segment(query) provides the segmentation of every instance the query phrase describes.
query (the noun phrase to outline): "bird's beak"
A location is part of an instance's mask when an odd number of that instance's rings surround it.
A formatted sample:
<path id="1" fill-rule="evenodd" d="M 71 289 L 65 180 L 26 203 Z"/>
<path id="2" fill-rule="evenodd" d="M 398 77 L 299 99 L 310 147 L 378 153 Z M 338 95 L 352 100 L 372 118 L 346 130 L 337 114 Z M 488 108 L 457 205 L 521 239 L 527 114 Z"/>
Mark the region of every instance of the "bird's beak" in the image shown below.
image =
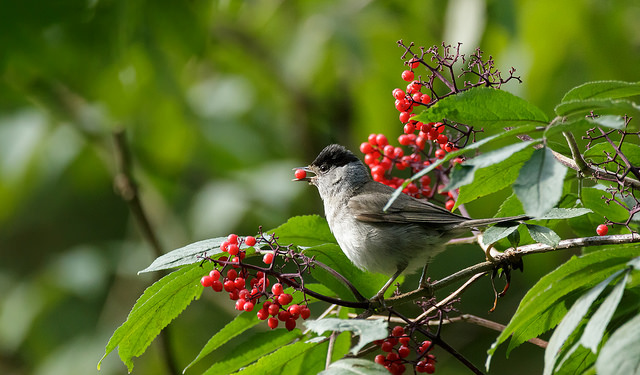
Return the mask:
<path id="1" fill-rule="evenodd" d="M 306 172 L 307 174 L 310 173 L 314 173 L 308 166 L 307 167 L 303 167 L 293 168 L 292 170 L 296 171 L 297 170 L 302 170 Z M 306 176 L 302 178 L 295 178 L 291 180 L 293 181 L 303 181 L 310 182 L 312 181 L 312 177 Z"/>

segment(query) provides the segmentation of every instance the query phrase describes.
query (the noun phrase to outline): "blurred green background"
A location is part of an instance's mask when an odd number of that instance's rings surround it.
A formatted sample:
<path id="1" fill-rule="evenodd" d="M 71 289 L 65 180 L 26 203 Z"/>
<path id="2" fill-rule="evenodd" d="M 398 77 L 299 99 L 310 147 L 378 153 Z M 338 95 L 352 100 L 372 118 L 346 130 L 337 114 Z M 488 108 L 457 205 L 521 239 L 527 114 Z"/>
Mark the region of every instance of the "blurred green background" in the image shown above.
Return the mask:
<path id="1" fill-rule="evenodd" d="M 543 108 L 551 117 L 553 106 L 567 90 L 585 81 L 610 79 L 640 81 L 640 5 L 636 0 L 602 1 L 521 0 L 389 1 L 345 0 L 333 1 L 75 1 L 1 0 L 0 9 L 0 374 L 93 374 L 110 335 L 122 323 L 136 299 L 156 276 L 135 274 L 155 258 L 123 201 L 112 188 L 116 168 L 112 132 L 124 128 L 134 161 L 133 169 L 147 213 L 165 251 L 202 239 L 234 233 L 254 234 L 260 224 L 271 229 L 293 215 L 323 212 L 315 189 L 291 182 L 291 167 L 306 165 L 327 143 L 340 142 L 355 150 L 369 132 L 384 132 L 393 140 L 401 131 L 390 91 L 403 86 L 398 38 L 424 46 L 462 41 L 467 52 L 479 45 L 505 71 L 513 65 L 524 81 L 505 88 Z M 232 303 L 206 292 L 200 301 L 191 305 L 168 329 L 169 343 L 180 370 L 193 359 L 206 340 L 234 314 Z M 567 254 L 531 257 L 523 274 L 516 274 L 511 292 L 492 315 L 486 314 L 494 298 L 487 279 L 470 289 L 460 309 L 505 323 L 528 288 Z M 461 323 L 444 331 L 444 338 L 481 367 L 488 347 L 498 334 Z M 542 350 L 524 346 L 505 360 L 503 348 L 495 358 L 492 373 L 540 373 Z M 482 254 L 471 246 L 436 261 L 431 270 L 435 279 L 482 259 Z M 135 373 L 167 374 L 157 341 L 136 363 Z M 473 216 L 492 216 L 504 195 L 498 195 L 470 208 Z M 127 373 L 114 352 L 103 362 L 101 374 Z M 448 356 L 440 353 L 438 374 L 455 374 L 464 370 Z"/>

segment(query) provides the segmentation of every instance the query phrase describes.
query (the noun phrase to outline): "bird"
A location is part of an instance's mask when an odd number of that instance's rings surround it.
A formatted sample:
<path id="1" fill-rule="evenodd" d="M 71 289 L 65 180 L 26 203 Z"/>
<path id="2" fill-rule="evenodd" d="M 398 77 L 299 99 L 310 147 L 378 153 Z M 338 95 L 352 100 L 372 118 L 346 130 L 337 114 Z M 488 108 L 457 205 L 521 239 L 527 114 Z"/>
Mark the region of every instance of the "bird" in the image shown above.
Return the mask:
<path id="1" fill-rule="evenodd" d="M 400 274 L 414 272 L 422 266 L 423 271 L 420 283 L 421 288 L 425 286 L 426 269 L 430 258 L 444 250 L 447 241 L 471 229 L 496 223 L 526 220 L 530 218 L 525 215 L 499 218 L 473 219 L 455 214 L 444 208 L 424 200 L 418 199 L 401 193 L 386 210 L 384 209 L 395 190 L 389 186 L 373 180 L 366 166 L 350 151 L 342 145 L 332 144 L 325 147 L 309 166 L 298 168 L 314 175 L 296 179 L 298 181 L 305 181 L 317 188 L 323 203 L 326 220 L 340 248 L 351 262 L 360 269 L 375 273 L 380 273 L 392 276 L 372 299 L 383 300 L 384 293 Z"/>

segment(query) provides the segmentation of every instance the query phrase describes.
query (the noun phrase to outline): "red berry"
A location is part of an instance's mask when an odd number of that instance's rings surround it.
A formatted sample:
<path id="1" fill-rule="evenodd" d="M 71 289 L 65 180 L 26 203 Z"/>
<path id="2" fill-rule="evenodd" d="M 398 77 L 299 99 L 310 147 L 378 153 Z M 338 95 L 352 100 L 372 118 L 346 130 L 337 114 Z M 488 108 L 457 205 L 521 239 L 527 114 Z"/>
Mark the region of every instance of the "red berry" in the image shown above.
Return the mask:
<path id="1" fill-rule="evenodd" d="M 450 211 L 452 210 L 455 205 L 455 201 L 451 199 L 449 200 L 447 200 L 445 204 L 445 208 Z"/>
<path id="2" fill-rule="evenodd" d="M 272 304 L 268 307 L 268 311 L 269 315 L 270 315 L 274 316 L 278 314 L 280 307 L 278 304 Z"/>
<path id="3" fill-rule="evenodd" d="M 227 278 L 232 281 L 237 277 L 237 271 L 234 269 L 229 269 L 227 273 Z"/>
<path id="4" fill-rule="evenodd" d="M 387 361 L 392 362 L 396 361 L 400 359 L 400 356 L 396 353 L 392 352 L 388 354 L 387 353 L 386 359 Z"/>
<path id="5" fill-rule="evenodd" d="M 227 252 L 227 250 L 229 243 L 228 241 L 224 241 L 220 246 L 220 250 L 223 252 Z"/>
<path id="6" fill-rule="evenodd" d="M 400 100 L 404 98 L 405 96 L 405 94 L 401 89 L 397 88 L 393 90 L 392 94 L 395 99 Z"/>
<path id="7" fill-rule="evenodd" d="M 408 345 L 410 341 L 410 337 L 406 335 L 404 335 L 400 337 L 399 340 L 400 343 L 405 346 L 409 346 Z"/>
<path id="8" fill-rule="evenodd" d="M 230 244 L 227 249 L 228 249 L 228 253 L 232 256 L 234 256 L 238 255 L 239 252 L 239 248 L 237 244 Z"/>
<path id="9" fill-rule="evenodd" d="M 412 98 L 414 102 L 419 102 L 417 103 L 421 102 L 421 99 L 423 94 L 418 92 L 416 93 L 412 96 Z"/>
<path id="10" fill-rule="evenodd" d="M 278 283 L 277 283 L 272 286 L 272 293 L 277 296 L 283 293 L 283 288 L 282 284 Z"/>
<path id="11" fill-rule="evenodd" d="M 416 126 L 415 125 L 411 123 L 407 123 L 406 125 L 405 123 L 403 130 L 405 134 L 410 134 L 415 132 L 416 128 Z"/>
<path id="12" fill-rule="evenodd" d="M 416 58 L 412 58 L 409 62 L 409 64 L 410 68 L 414 69 L 418 67 L 419 66 L 419 62 Z"/>
<path id="13" fill-rule="evenodd" d="M 401 112 L 406 111 L 411 107 L 411 102 L 405 99 L 395 100 L 395 108 L 399 111 Z"/>
<path id="14" fill-rule="evenodd" d="M 245 239 L 245 244 L 248 246 L 254 246 L 257 242 L 256 238 L 252 236 L 247 236 Z"/>
<path id="15" fill-rule="evenodd" d="M 607 235 L 608 231 L 608 226 L 604 225 L 606 224 L 601 224 L 597 227 L 596 231 L 599 236 L 602 236 Z"/>
<path id="16" fill-rule="evenodd" d="M 410 144 L 411 144 L 411 138 L 405 134 L 398 136 L 398 141 L 401 145 L 406 146 Z M 406 125 L 405 126 L 405 132 L 406 134 L 406 126 L 410 125 L 408 124 Z M 415 132 L 415 129 L 414 130 Z"/>
<path id="17" fill-rule="evenodd" d="M 374 150 L 373 146 L 370 143 L 366 142 L 362 142 L 360 146 L 360 151 L 365 154 L 368 154 L 374 151 Z"/>
<path id="18" fill-rule="evenodd" d="M 401 326 L 395 326 L 392 330 L 392 336 L 400 336 L 404 335 L 404 328 Z"/>
<path id="19" fill-rule="evenodd" d="M 267 311 L 263 309 L 259 309 L 256 314 L 259 320 L 266 320 L 268 317 L 269 316 L 268 311 Z"/>
<path id="20" fill-rule="evenodd" d="M 235 306 L 236 310 L 242 311 L 244 310 L 244 306 L 246 302 L 247 301 L 241 298 L 236 301 L 236 305 Z"/>
<path id="21" fill-rule="evenodd" d="M 299 315 L 300 315 L 301 311 L 301 306 L 300 306 L 297 304 L 292 304 L 288 309 L 289 313 L 294 316 Z"/>
<path id="22" fill-rule="evenodd" d="M 306 178 L 306 171 L 302 169 L 296 169 L 294 173 L 295 178 L 299 180 L 302 179 Z M 252 246 L 251 244 L 250 246 Z"/>
<path id="23" fill-rule="evenodd" d="M 209 276 L 203 276 L 200 281 L 202 286 L 205 287 L 209 287 L 213 285 L 213 281 L 215 281 Z"/>
<path id="24" fill-rule="evenodd" d="M 252 311 L 254 307 L 254 303 L 247 301 L 244 305 L 244 311 Z"/>
<path id="25" fill-rule="evenodd" d="M 429 95 L 427 94 L 423 94 L 421 97 L 420 102 L 424 104 L 429 104 L 431 101 L 431 99 Z"/>
<path id="26" fill-rule="evenodd" d="M 405 358 L 410 355 L 411 349 L 407 346 L 403 345 L 398 348 L 398 353 L 401 358 Z M 249 309 L 248 311 L 250 311 Z M 246 308 L 245 309 L 246 311 Z"/>
<path id="27" fill-rule="evenodd" d="M 229 243 L 230 244 L 237 244 L 237 242 L 238 236 L 235 234 L 230 234 L 227 239 L 227 240 Z"/>
<path id="28" fill-rule="evenodd" d="M 375 356 L 375 362 L 381 365 L 384 365 L 386 357 L 384 355 L 380 354 Z"/>
<path id="29" fill-rule="evenodd" d="M 246 284 L 245 279 L 241 277 L 237 277 L 234 281 L 234 285 L 235 285 L 237 289 L 244 289 Z"/>
<path id="30" fill-rule="evenodd" d="M 448 138 L 447 136 L 443 134 L 439 134 L 436 139 L 437 143 L 442 144 L 446 144 L 448 142 Z"/>
<path id="31" fill-rule="evenodd" d="M 379 147 L 383 147 L 389 144 L 386 136 L 383 134 L 378 134 L 376 137 L 376 142 Z"/>
<path id="32" fill-rule="evenodd" d="M 409 120 L 411 116 L 411 113 L 404 111 L 406 112 L 401 112 L 399 116 L 399 119 L 401 123 L 407 123 Z"/>
<path id="33" fill-rule="evenodd" d="M 435 151 L 435 157 L 439 159 L 443 159 L 444 158 L 446 154 L 445 150 L 441 149 L 439 149 Z"/>
<path id="34" fill-rule="evenodd" d="M 224 282 L 223 287 L 224 285 L 224 290 L 228 292 L 232 292 L 236 290 L 236 288 L 234 283 L 232 280 L 228 280 Z"/>
<path id="35" fill-rule="evenodd" d="M 249 299 L 250 293 L 247 289 L 242 288 L 238 293 L 240 299 L 241 298 L 247 300 Z M 234 283 L 235 285 L 235 282 Z"/>
<path id="36" fill-rule="evenodd" d="M 296 327 L 296 323 L 295 319 L 291 318 L 290 318 L 286 320 L 285 325 L 285 326 L 288 331 L 292 331 Z"/>
<path id="37" fill-rule="evenodd" d="M 216 292 L 221 292 L 223 288 L 223 283 L 218 280 L 216 280 L 212 282 L 212 289 Z"/>
<path id="38" fill-rule="evenodd" d="M 283 293 L 278 298 L 278 302 L 283 306 L 287 305 L 292 302 L 293 298 L 291 294 Z"/>
<path id="39" fill-rule="evenodd" d="M 381 350 L 385 352 L 391 352 L 391 349 L 392 351 L 394 345 L 390 342 L 389 341 L 385 341 L 381 346 Z"/>
<path id="40" fill-rule="evenodd" d="M 414 77 L 414 73 L 413 72 L 409 70 L 406 70 L 402 72 L 402 76 L 401 74 L 403 80 L 408 82 L 413 81 Z"/>
<path id="41" fill-rule="evenodd" d="M 303 317 L 301 318 L 305 320 L 309 318 L 311 313 L 309 308 L 307 306 L 303 306 L 301 307 L 300 316 Z"/>
<path id="42" fill-rule="evenodd" d="M 433 374 L 435 371 L 435 364 L 433 363 L 428 363 L 424 366 L 425 368 L 425 373 L 429 374 Z"/>
<path id="43" fill-rule="evenodd" d="M 267 323 L 270 328 L 273 329 L 277 328 L 278 324 L 278 320 L 275 318 L 272 317 L 268 319 Z"/>
<path id="44" fill-rule="evenodd" d="M 263 262 L 266 264 L 270 264 L 272 263 L 274 258 L 274 254 L 272 253 L 266 253 L 263 257 Z"/>
<path id="45" fill-rule="evenodd" d="M 211 277 L 211 279 L 215 281 L 215 280 L 219 280 L 219 279 L 221 275 L 220 273 L 216 268 L 209 273 L 209 277 Z"/>
<path id="46" fill-rule="evenodd" d="M 373 133 L 368 136 L 368 141 L 372 146 L 376 146 L 377 145 L 376 140 L 377 134 Z"/>
<path id="47" fill-rule="evenodd" d="M 233 258 L 232 258 L 231 262 L 235 263 L 239 263 L 240 262 L 240 258 L 237 256 Z M 238 265 L 233 265 L 233 268 L 237 268 L 240 266 Z"/>

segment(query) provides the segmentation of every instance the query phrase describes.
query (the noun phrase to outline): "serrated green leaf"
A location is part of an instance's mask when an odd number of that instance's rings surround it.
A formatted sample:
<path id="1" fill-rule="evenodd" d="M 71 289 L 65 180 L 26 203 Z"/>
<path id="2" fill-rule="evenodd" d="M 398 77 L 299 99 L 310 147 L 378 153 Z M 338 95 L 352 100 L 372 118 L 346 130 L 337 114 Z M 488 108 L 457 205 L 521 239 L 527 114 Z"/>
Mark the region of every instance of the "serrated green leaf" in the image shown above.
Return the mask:
<path id="1" fill-rule="evenodd" d="M 423 122 L 436 122 L 445 119 L 469 125 L 491 129 L 501 129 L 508 127 L 534 123 L 540 125 L 548 124 L 548 119 L 542 110 L 525 100 L 505 91 L 482 87 L 477 87 L 449 97 L 445 98 L 412 119 Z"/>
<path id="2" fill-rule="evenodd" d="M 168 269 L 195 263 L 202 262 L 202 258 L 198 258 L 206 253 L 209 256 L 221 253 L 220 246 L 228 237 L 218 237 L 215 238 L 199 241 L 174 250 L 157 258 L 146 268 L 138 272 L 138 274 L 142 273 Z"/>
<path id="3" fill-rule="evenodd" d="M 566 119 L 564 121 L 555 123 L 546 129 L 543 136 L 547 140 L 558 133 L 566 131 L 576 134 L 584 133 L 589 129 L 599 126 L 616 129 L 622 129 L 625 125 L 623 118 L 617 115 L 602 115 L 595 118 L 587 118 L 583 116 L 574 116 Z"/>
<path id="4" fill-rule="evenodd" d="M 504 161 L 481 169 L 470 167 L 470 172 L 473 173 L 473 182 L 460 188 L 459 195 L 454 208 L 460 205 L 501 190 L 513 184 L 516 180 L 519 172 L 526 160 L 530 158 L 533 152 L 533 148 L 525 148 Z M 456 173 L 454 168 L 452 179 Z"/>
<path id="5" fill-rule="evenodd" d="M 198 281 L 206 272 L 200 267 L 194 265 L 184 267 L 164 277 L 145 290 L 143 294 L 138 300 L 124 323 L 114 332 L 105 349 L 105 354 L 98 364 L 98 370 L 103 359 L 118 346 L 119 356 L 130 372 L 133 368 L 133 358 L 142 355 L 146 349 L 157 335 L 195 299 L 201 295 L 203 288 Z"/>
<path id="6" fill-rule="evenodd" d="M 511 337 L 507 353 L 522 343 L 547 331 L 555 326 L 566 312 L 565 302 L 575 299 L 574 295 L 592 287 L 619 270 L 625 268 L 628 261 L 640 255 L 640 249 L 637 245 L 608 247 L 579 257 L 574 257 L 545 276 L 529 290 L 521 301 L 517 311 L 507 326 L 499 336 L 488 352 L 487 367 L 498 345 Z"/>
<path id="7" fill-rule="evenodd" d="M 561 198 L 564 178 L 566 174 L 567 168 L 558 162 L 549 148 L 545 147 L 534 151 L 532 156 L 523 166 L 513 187 L 527 214 L 534 217 L 541 216 L 555 206 Z"/>
<path id="8" fill-rule="evenodd" d="M 383 339 L 388 336 L 388 323 L 381 319 L 372 320 L 362 319 L 347 319 L 327 318 L 317 320 L 307 321 L 304 323 L 306 327 L 315 332 L 321 334 L 327 331 L 336 331 L 341 332 L 346 331 L 350 331 L 359 336 L 360 338 L 357 344 L 351 349 L 351 353 L 355 355 L 359 352 L 362 347 L 373 341 Z"/>
<path id="9" fill-rule="evenodd" d="M 586 348 L 591 350 L 594 354 L 597 353 L 599 345 L 604 336 L 605 330 L 609 323 L 621 300 L 627 283 L 629 272 L 626 272 L 622 280 L 618 282 L 611 292 L 589 320 L 580 339 L 580 344 Z"/>
<path id="10" fill-rule="evenodd" d="M 331 363 L 327 369 L 317 375 L 388 375 L 389 373 L 387 369 L 381 365 L 369 360 L 358 358 L 347 358 Z"/>
<path id="11" fill-rule="evenodd" d="M 278 238 L 278 242 L 283 245 L 292 243 L 298 246 L 314 246 L 329 243 L 337 243 L 329 228 L 327 220 L 317 215 L 307 215 L 303 216 L 298 216 L 290 218 L 287 222 L 267 233 L 275 233 Z"/>
<path id="12" fill-rule="evenodd" d="M 464 185 L 467 185 L 473 182 L 475 171 L 494 165 L 496 170 L 508 169 L 510 165 L 519 163 L 519 159 L 513 160 L 515 161 L 509 160 L 503 167 L 502 163 L 516 153 L 533 144 L 533 142 L 530 141 L 526 142 L 520 142 L 495 150 L 485 153 L 474 158 L 466 160 L 462 169 L 457 170 L 464 170 L 464 173 L 458 173 L 455 168 L 453 173 L 452 173 L 450 181 L 445 190 L 452 190 Z"/>
<path id="13" fill-rule="evenodd" d="M 576 301 L 555 330 L 545 350 L 543 375 L 551 375 L 554 369 L 560 354 L 560 350 L 565 343 L 566 339 L 573 333 L 589 310 L 591 306 L 602 292 L 623 270 L 618 270 L 584 294 Z"/>
<path id="14" fill-rule="evenodd" d="M 253 335 L 250 340 L 251 345 L 247 346 L 242 350 L 237 350 L 227 355 L 224 360 L 216 363 L 205 371 L 203 375 L 213 375 L 230 373 L 238 370 L 243 367 L 247 366 L 266 355 L 302 336 L 301 332 L 298 328 L 292 331 L 287 331 L 282 329 L 266 332 L 260 332 Z"/>
<path id="15" fill-rule="evenodd" d="M 233 338 L 241 334 L 245 331 L 256 325 L 260 322 L 255 313 L 247 312 L 243 312 L 234 318 L 232 321 L 228 323 L 214 335 L 211 337 L 195 358 L 183 371 L 183 373 L 189 368 L 198 362 L 203 358 Z"/>
<path id="16" fill-rule="evenodd" d="M 554 248 L 557 246 L 561 239 L 554 231 L 546 227 L 532 224 L 526 224 L 527 229 L 528 229 L 530 234 L 534 241 L 545 244 Z"/>
<path id="17" fill-rule="evenodd" d="M 569 116 L 588 115 L 593 111 L 599 113 L 603 112 L 608 113 L 618 113 L 631 114 L 640 110 L 639 106 L 631 101 L 625 100 L 599 99 L 585 99 L 583 100 L 574 100 L 562 102 L 556 106 L 554 110 L 558 116 Z"/>
<path id="18" fill-rule="evenodd" d="M 492 244 L 504 238 L 517 231 L 519 224 L 513 225 L 505 225 L 509 223 L 505 223 L 502 225 L 495 225 L 485 230 L 482 237 L 482 241 L 485 246 Z"/>
<path id="19" fill-rule="evenodd" d="M 553 375 L 572 375 L 579 374 L 584 375 L 588 374 L 590 369 L 592 369 L 597 357 L 587 349 L 577 344 L 575 344 L 568 353 L 555 371 Z"/>
<path id="20" fill-rule="evenodd" d="M 609 338 L 604 346 L 601 350 L 596 363 L 597 372 L 600 374 L 617 375 L 640 375 L 640 313 L 618 328 Z"/>
<path id="21" fill-rule="evenodd" d="M 548 220 L 563 219 L 567 219 L 584 215 L 593 212 L 592 210 L 585 208 L 553 208 L 542 216 L 538 218 L 535 218 L 535 220 Z"/>
<path id="22" fill-rule="evenodd" d="M 610 194 L 603 190 L 596 188 L 583 188 L 580 193 L 581 198 L 585 206 L 593 210 L 597 214 L 603 217 L 607 217 L 609 220 L 617 222 L 624 222 L 629 216 L 629 212 L 624 208 L 614 202 L 607 204 L 603 196 L 610 196 Z"/>
<path id="23" fill-rule="evenodd" d="M 311 350 L 323 342 L 317 340 L 311 341 L 301 341 L 282 347 L 272 353 L 262 357 L 256 362 L 235 373 L 239 375 L 269 374 L 273 373 L 275 369 L 278 369 L 290 362 L 295 360 L 302 356 L 304 356 Z"/>
<path id="24" fill-rule="evenodd" d="M 593 99 L 614 99 L 632 96 L 640 95 L 640 82 L 610 81 L 595 81 L 593 82 L 588 82 L 573 88 L 566 93 L 562 100 L 562 102 L 574 100 Z"/>

